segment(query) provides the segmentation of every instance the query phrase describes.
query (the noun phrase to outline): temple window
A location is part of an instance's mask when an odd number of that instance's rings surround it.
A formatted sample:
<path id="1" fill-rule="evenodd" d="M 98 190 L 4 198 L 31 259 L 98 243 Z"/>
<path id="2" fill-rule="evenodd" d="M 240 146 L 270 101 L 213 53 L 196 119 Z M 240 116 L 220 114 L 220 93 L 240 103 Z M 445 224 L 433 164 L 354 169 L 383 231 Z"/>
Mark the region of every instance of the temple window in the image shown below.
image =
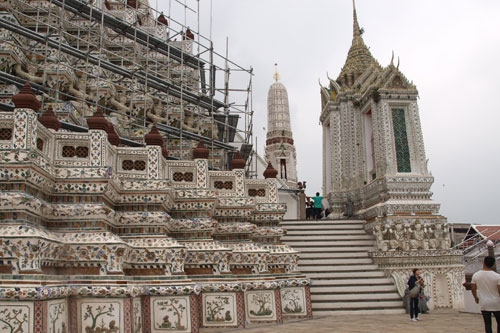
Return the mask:
<path id="1" fill-rule="evenodd" d="M 396 150 L 397 172 L 411 172 L 411 164 L 409 148 L 407 134 L 405 118 L 405 109 L 395 108 L 392 111 L 393 125 L 395 145 Z"/>
<path id="2" fill-rule="evenodd" d="M 266 193 L 266 190 L 264 189 L 249 189 L 248 191 L 248 195 L 251 197 L 257 197 L 255 196 L 261 197 L 265 197 Z"/>
<path id="3" fill-rule="evenodd" d="M 11 140 L 12 136 L 12 128 L 0 128 L 0 140 Z"/>
<path id="4" fill-rule="evenodd" d="M 287 179 L 287 172 L 286 163 L 286 159 L 280 159 L 280 168 L 281 178 L 283 179 Z"/>
<path id="5" fill-rule="evenodd" d="M 232 190 L 233 188 L 233 182 L 231 181 L 216 181 L 214 182 L 214 186 L 217 190 L 218 189 Z"/>
<path id="6" fill-rule="evenodd" d="M 40 138 L 37 138 L 36 143 L 36 145 L 37 149 L 43 152 L 44 145 L 44 141 Z"/>
<path id="7" fill-rule="evenodd" d="M 62 157 L 69 158 L 77 157 L 78 158 L 87 158 L 89 155 L 89 148 L 85 146 L 63 146 L 62 149 Z"/>
<path id="8" fill-rule="evenodd" d="M 84 146 L 79 146 L 75 148 L 75 152 L 77 157 L 82 158 L 87 158 L 89 155 L 89 151 L 88 147 Z"/>
<path id="9" fill-rule="evenodd" d="M 125 171 L 137 170 L 138 171 L 144 171 L 146 167 L 146 162 L 142 160 L 135 160 L 137 161 L 129 160 L 123 160 L 122 163 L 122 169 Z"/>
<path id="10" fill-rule="evenodd" d="M 184 172 L 186 173 L 180 172 L 174 172 L 173 175 L 173 180 L 176 182 L 183 182 L 181 181 L 188 182 L 192 182 L 193 180 L 193 173 L 191 172 Z"/>

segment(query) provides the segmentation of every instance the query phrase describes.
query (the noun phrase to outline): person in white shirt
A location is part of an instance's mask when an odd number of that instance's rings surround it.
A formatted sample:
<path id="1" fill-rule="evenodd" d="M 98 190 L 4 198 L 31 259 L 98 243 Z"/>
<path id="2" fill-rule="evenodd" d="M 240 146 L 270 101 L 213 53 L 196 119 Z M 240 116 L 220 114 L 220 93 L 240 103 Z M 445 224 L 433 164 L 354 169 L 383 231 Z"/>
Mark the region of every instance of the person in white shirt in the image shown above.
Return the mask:
<path id="1" fill-rule="evenodd" d="M 500 333 L 500 274 L 496 273 L 493 269 L 495 262 L 495 257 L 488 256 L 484 258 L 483 269 L 477 272 L 473 275 L 471 283 L 472 285 L 472 293 L 476 301 L 479 305 L 483 316 L 486 333 L 492 333 L 492 324 L 491 315 L 494 314 L 497 324 L 497 332 Z"/>

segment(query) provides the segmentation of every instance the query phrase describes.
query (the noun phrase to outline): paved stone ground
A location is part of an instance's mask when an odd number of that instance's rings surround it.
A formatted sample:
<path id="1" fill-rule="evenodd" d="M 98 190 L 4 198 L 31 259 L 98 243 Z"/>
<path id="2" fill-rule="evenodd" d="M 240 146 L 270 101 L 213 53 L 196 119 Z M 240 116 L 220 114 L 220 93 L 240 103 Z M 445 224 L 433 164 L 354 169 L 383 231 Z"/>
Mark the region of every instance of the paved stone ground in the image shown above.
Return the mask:
<path id="1" fill-rule="evenodd" d="M 281 325 L 272 324 L 252 325 L 252 327 L 244 329 L 218 329 L 214 328 L 208 329 L 200 329 L 202 333 L 230 332 L 261 333 L 316 333 L 337 332 L 342 333 L 346 332 L 353 333 L 382 332 L 387 333 L 406 332 L 432 333 L 451 332 L 457 333 L 462 332 L 485 332 L 481 315 L 477 314 L 464 313 L 448 310 L 436 310 L 429 314 L 421 315 L 422 321 L 418 322 L 411 322 L 408 315 L 371 315 L 349 316 L 335 316 L 321 317 L 308 320 L 293 321 L 287 322 Z M 496 325 L 493 318 L 493 330 L 495 333 Z"/>

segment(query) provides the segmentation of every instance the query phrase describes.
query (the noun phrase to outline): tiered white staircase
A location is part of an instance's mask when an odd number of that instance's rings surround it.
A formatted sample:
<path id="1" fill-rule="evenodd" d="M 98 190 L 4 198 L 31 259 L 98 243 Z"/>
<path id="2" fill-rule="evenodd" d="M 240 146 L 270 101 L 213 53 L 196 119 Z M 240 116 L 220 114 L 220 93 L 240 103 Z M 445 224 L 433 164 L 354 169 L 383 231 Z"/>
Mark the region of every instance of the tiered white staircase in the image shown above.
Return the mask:
<path id="1" fill-rule="evenodd" d="M 318 221 L 285 221 L 280 224 L 287 230 L 287 235 L 282 237 L 282 241 L 300 252 L 299 269 L 312 279 L 311 290 L 313 315 L 352 314 L 373 314 L 404 313 L 403 303 L 392 280 L 384 275 L 368 256 L 368 252 L 374 248 L 375 244 L 373 237 L 365 232 L 362 220 L 322 220 Z"/>

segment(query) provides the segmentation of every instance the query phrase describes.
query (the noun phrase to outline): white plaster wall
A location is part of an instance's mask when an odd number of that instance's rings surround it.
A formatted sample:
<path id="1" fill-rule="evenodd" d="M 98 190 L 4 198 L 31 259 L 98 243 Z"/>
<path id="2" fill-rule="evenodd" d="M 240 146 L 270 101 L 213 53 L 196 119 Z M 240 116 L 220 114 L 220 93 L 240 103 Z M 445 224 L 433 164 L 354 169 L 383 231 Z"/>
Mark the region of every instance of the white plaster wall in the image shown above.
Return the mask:
<path id="1" fill-rule="evenodd" d="M 373 136 L 372 118 L 370 114 L 365 113 L 363 116 L 364 126 L 364 136 L 366 169 L 367 174 L 368 173 L 374 169 L 373 152 L 373 148 L 371 140 Z"/>
<path id="2" fill-rule="evenodd" d="M 324 159 L 325 157 L 326 166 L 325 164 L 326 169 L 324 172 L 324 176 L 326 175 L 324 183 L 325 188 L 323 190 L 324 193 L 328 193 L 332 191 L 331 182 L 332 167 L 331 162 L 331 146 L 330 137 L 331 135 L 330 130 L 330 126 L 323 126 L 323 140 L 325 156 Z"/>
<path id="3" fill-rule="evenodd" d="M 263 158 L 262 159 L 261 155 L 264 151 L 263 149 L 258 155 L 254 155 L 253 157 L 252 164 L 252 170 L 256 168 L 257 176 L 258 179 L 264 179 L 263 174 L 266 168 L 267 168 L 267 164 Z M 273 166 L 276 170 L 277 166 L 273 165 Z M 257 163 L 255 163 L 256 161 L 257 159 Z"/>
<path id="4" fill-rule="evenodd" d="M 279 202 L 282 203 L 286 203 L 287 207 L 287 210 L 284 216 L 285 221 L 286 220 L 291 219 L 298 219 L 299 215 L 298 214 L 298 200 L 295 195 L 289 193 L 279 192 Z"/>

